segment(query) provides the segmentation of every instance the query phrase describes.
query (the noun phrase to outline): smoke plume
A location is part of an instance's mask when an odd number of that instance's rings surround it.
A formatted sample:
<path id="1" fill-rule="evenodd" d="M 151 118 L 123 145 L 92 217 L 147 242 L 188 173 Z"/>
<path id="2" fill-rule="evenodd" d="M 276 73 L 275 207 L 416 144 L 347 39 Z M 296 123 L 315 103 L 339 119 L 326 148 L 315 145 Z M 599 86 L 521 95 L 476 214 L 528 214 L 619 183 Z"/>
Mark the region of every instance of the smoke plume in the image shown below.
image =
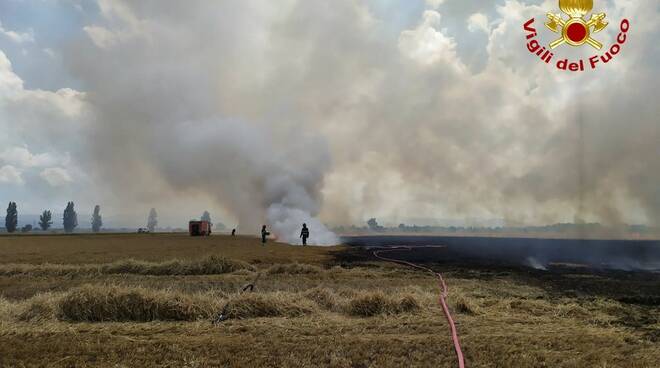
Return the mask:
<path id="1" fill-rule="evenodd" d="M 557 11 L 556 1 L 533 2 L 512 0 L 495 2 L 469 1 L 438 3 L 423 10 L 399 5 L 390 8 L 377 1 L 338 0 L 334 1 L 148 1 L 98 0 L 98 9 L 81 9 L 85 24 L 78 37 L 71 37 L 61 48 L 62 62 L 82 90 L 30 91 L 0 57 L 0 111 L 22 128 L 13 135 L 41 143 L 56 157 L 69 157 L 79 171 L 69 172 L 71 180 L 57 182 L 58 193 L 86 180 L 100 184 L 107 200 L 106 213 L 114 206 L 130 211 L 136 207 L 148 208 L 201 196 L 236 218 L 241 233 L 257 233 L 261 224 L 269 224 L 280 239 L 297 243 L 301 223 L 309 224 L 312 243 L 327 244 L 336 240 L 320 221 L 336 224 L 362 223 L 370 217 L 405 222 L 407 218 L 502 219 L 512 225 L 595 220 L 606 224 L 639 223 L 660 227 L 660 162 L 658 155 L 660 104 L 652 103 L 659 80 L 660 51 L 655 38 L 660 28 L 656 1 L 599 1 L 597 10 L 605 12 L 611 24 L 596 36 L 607 46 L 615 42 L 620 19 L 630 18 L 629 39 L 614 60 L 594 71 L 570 74 L 541 63 L 526 49 L 522 24 L 534 16 L 541 41 L 546 45 L 555 35 L 542 30 L 546 12 Z M 4 160 L 0 164 L 5 182 L 30 182 L 29 167 Z M 573 59 L 592 57 L 594 49 L 563 47 L 560 53 Z"/>
<path id="2" fill-rule="evenodd" d="M 445 214 L 503 218 L 512 223 L 593 220 L 613 224 L 646 218 L 650 224 L 660 224 L 657 186 L 660 161 L 651 157 L 657 156 L 657 105 L 648 105 L 644 97 L 658 77 L 642 44 L 652 43 L 643 32 L 633 33 L 621 56 L 596 78 L 588 75 L 565 76 L 531 60 L 515 31 L 529 15 L 542 19 L 544 8 L 511 2 L 495 7 L 503 22 L 488 33 L 488 63 L 476 72 L 460 58 L 458 43 L 442 29 L 443 18 L 439 11 L 427 10 L 415 27 L 402 31 L 395 42 L 379 36 L 378 22 L 369 8 L 348 0 L 329 3 L 292 0 L 277 8 L 254 2 L 192 3 L 183 6 L 176 2 L 140 4 L 102 1 L 103 22 L 86 28 L 89 38 L 73 46 L 72 70 L 85 81 L 91 104 L 96 108 L 97 120 L 90 131 L 94 161 L 115 187 L 127 188 L 138 179 L 163 185 L 129 197 L 149 197 L 172 190 L 203 190 L 238 217 L 242 230 L 249 232 L 263 222 L 272 225 L 277 235 L 290 242 L 300 222 L 313 222 L 312 235 L 326 230 L 315 218 L 322 213 L 331 222 L 361 221 L 370 213 L 393 217 Z M 616 18 L 636 16 L 635 27 L 657 28 L 658 22 L 642 15 L 651 3 L 606 9 L 614 24 L 599 36 L 609 42 L 617 34 Z M 322 189 L 327 201 L 321 208 Z"/>
<path id="3" fill-rule="evenodd" d="M 269 225 L 280 240 L 296 243 L 302 222 L 310 224 L 310 244 L 336 244 L 337 238 L 317 219 L 321 206 L 321 191 L 324 176 L 331 166 L 328 144 L 303 116 L 292 115 L 287 109 L 295 109 L 295 97 L 278 92 L 275 87 L 277 74 L 258 76 L 270 67 L 251 43 L 263 43 L 259 29 L 252 29 L 247 22 L 257 9 L 235 3 L 182 6 L 177 2 L 168 2 L 168 12 L 160 12 L 160 3 L 136 5 L 121 2 L 101 1 L 102 24 L 85 27 L 89 37 L 69 46 L 71 71 L 85 82 L 89 102 L 94 108 L 94 121 L 85 132 L 91 155 L 86 165 L 111 187 L 121 189 L 117 196 L 119 200 L 165 201 L 168 196 L 184 196 L 188 193 L 203 192 L 237 218 L 241 233 L 257 233 L 261 224 Z M 260 89 L 262 96 L 245 93 L 244 88 Z M 231 20 L 227 14 L 239 14 Z"/>

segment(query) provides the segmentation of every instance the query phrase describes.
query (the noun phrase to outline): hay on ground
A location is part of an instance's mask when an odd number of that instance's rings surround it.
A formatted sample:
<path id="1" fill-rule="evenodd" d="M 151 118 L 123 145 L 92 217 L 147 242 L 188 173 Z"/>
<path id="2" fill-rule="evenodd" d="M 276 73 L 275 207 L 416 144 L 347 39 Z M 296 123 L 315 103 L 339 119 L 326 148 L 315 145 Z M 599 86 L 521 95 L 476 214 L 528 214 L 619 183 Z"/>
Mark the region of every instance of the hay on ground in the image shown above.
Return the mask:
<path id="1" fill-rule="evenodd" d="M 419 310 L 419 305 L 416 299 L 411 295 L 406 295 L 398 299 L 388 296 L 381 291 L 364 293 L 357 296 L 348 302 L 346 310 L 349 315 L 367 317 L 383 314 L 397 314 L 405 312 L 413 312 Z"/>
<path id="2" fill-rule="evenodd" d="M 101 322 L 108 321 L 133 321 L 144 322 L 157 320 L 174 321 L 191 321 L 211 317 L 217 309 L 217 304 L 208 298 L 188 296 L 184 294 L 150 290 L 142 288 L 130 288 L 115 286 L 84 286 L 71 291 L 63 297 L 59 303 L 59 319 L 73 321 Z"/>
<path id="3" fill-rule="evenodd" d="M 310 314 L 314 311 L 314 306 L 308 301 L 299 298 L 296 294 L 278 293 L 259 294 L 257 293 L 244 293 L 231 298 L 224 309 L 227 317 L 239 319 L 263 317 L 297 317 Z"/>
<path id="4" fill-rule="evenodd" d="M 245 270 L 254 272 L 254 267 L 244 262 L 213 255 L 199 260 L 172 260 L 160 262 L 150 262 L 131 259 L 105 264 L 70 265 L 54 264 L 42 264 L 38 265 L 26 264 L 10 264 L 0 265 L 0 276 L 64 276 L 110 274 L 131 274 L 160 276 L 167 275 L 209 275 L 222 274 Z"/>
<path id="5" fill-rule="evenodd" d="M 288 264 L 277 264 L 270 267 L 267 272 L 269 274 L 319 274 L 323 272 L 323 271 L 320 267 L 307 264 L 292 263 Z"/>

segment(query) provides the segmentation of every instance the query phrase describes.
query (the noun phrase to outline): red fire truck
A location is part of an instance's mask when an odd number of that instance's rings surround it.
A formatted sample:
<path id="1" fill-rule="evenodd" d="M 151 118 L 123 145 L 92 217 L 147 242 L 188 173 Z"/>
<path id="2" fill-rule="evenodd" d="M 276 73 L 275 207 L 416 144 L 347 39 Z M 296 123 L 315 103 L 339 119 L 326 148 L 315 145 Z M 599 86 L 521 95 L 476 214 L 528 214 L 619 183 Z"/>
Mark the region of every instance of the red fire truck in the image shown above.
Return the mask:
<path id="1" fill-rule="evenodd" d="M 189 224 L 189 232 L 190 236 L 207 236 L 211 235 L 211 224 L 207 221 L 190 221 Z"/>

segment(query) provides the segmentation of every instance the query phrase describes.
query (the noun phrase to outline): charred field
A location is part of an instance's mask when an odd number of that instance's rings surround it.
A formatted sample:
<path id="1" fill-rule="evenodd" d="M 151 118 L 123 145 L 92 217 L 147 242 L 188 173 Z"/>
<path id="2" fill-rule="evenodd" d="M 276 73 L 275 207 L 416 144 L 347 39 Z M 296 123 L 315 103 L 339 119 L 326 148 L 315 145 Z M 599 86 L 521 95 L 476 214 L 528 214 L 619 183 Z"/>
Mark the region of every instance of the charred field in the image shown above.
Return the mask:
<path id="1" fill-rule="evenodd" d="M 319 247 L 296 247 L 272 242 L 262 248 L 257 238 L 218 236 L 194 239 L 181 234 L 110 234 L 106 235 L 0 236 L 0 367 L 49 366 L 60 367 L 113 366 L 204 367 L 294 366 L 299 367 L 455 367 L 455 359 L 447 324 L 437 303 L 437 285 L 432 275 L 374 259 L 370 246 L 397 245 L 405 239 L 369 239 L 369 244 L 347 240 L 355 246 Z M 600 261 L 535 255 L 544 270 L 529 267 L 527 257 L 494 257 L 479 249 L 470 250 L 450 242 L 446 248 L 404 250 L 388 253 L 393 257 L 424 263 L 444 275 L 449 288 L 449 304 L 457 324 L 468 367 L 655 367 L 660 358 L 660 273 L 612 267 Z M 242 287 L 254 282 L 254 292 L 241 293 Z M 224 322 L 212 323 L 221 311 L 228 317 Z M 646 260 L 650 253 L 634 251 Z"/>

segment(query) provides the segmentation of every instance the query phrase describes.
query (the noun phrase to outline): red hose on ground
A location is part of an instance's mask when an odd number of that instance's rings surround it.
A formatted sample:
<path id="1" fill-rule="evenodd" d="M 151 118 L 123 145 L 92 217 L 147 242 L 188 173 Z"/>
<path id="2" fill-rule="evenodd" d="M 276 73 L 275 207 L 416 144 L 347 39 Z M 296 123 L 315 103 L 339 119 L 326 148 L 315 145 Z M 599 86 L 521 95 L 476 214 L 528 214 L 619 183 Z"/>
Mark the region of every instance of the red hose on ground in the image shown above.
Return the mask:
<path id="1" fill-rule="evenodd" d="M 455 351 L 457 356 L 458 364 L 459 368 L 464 368 L 465 366 L 463 354 L 461 348 L 460 343 L 455 324 L 448 307 L 446 301 L 448 290 L 444 280 L 441 274 L 436 272 L 429 268 L 412 263 L 407 261 L 380 256 L 379 253 L 385 252 L 389 252 L 397 250 L 412 250 L 412 247 L 402 246 L 396 247 L 389 247 L 386 249 L 377 250 L 373 251 L 373 255 L 377 258 L 385 261 L 409 266 L 418 269 L 429 272 L 437 277 L 439 281 L 439 285 L 441 290 L 439 300 L 450 328 Z M 424 247 L 415 247 L 418 248 L 431 248 L 434 246 L 426 246 Z M 437 248 L 442 246 L 436 246 Z"/>

